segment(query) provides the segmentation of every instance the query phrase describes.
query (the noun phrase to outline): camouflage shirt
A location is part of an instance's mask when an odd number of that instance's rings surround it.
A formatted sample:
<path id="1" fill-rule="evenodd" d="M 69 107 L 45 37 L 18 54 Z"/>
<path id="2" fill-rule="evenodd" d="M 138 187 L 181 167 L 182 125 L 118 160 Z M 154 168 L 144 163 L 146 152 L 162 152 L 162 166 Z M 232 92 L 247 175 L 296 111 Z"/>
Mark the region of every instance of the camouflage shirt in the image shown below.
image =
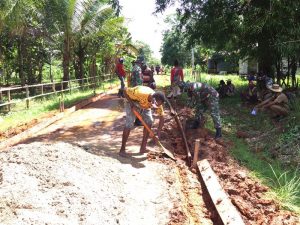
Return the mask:
<path id="1" fill-rule="evenodd" d="M 204 83 L 193 83 L 193 90 L 192 90 L 195 101 L 199 102 L 203 102 L 209 100 L 210 97 L 219 97 L 219 93 L 212 87 Z"/>
<path id="2" fill-rule="evenodd" d="M 143 84 L 142 72 L 140 66 L 135 64 L 132 69 L 130 82 L 130 86 L 133 87 L 138 86 Z"/>

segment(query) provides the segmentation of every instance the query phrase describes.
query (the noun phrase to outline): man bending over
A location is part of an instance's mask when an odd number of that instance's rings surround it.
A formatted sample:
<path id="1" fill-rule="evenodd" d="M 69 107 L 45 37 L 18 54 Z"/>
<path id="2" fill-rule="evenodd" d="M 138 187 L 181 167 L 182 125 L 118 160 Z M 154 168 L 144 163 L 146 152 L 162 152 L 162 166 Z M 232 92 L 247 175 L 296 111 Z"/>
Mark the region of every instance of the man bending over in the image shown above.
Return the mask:
<path id="1" fill-rule="evenodd" d="M 158 130 L 157 134 L 159 139 L 160 133 L 164 123 L 164 116 L 163 118 L 164 112 L 162 106 L 165 100 L 165 97 L 163 93 L 158 91 L 156 92 L 150 88 L 145 86 L 135 86 L 137 87 L 129 88 L 125 89 L 124 94 L 126 99 L 125 104 L 126 120 L 122 138 L 122 145 L 120 150 L 119 155 L 126 158 L 126 152 L 125 150 L 127 141 L 131 130 L 134 126 L 134 122 L 136 118 L 133 112 L 132 107 L 134 107 L 141 115 L 146 124 L 151 128 L 153 121 L 152 113 L 151 108 L 155 108 L 159 116 L 159 123 Z M 142 143 L 140 149 L 140 153 L 146 153 L 146 146 L 149 134 L 145 127 L 143 131 L 143 136 Z"/>

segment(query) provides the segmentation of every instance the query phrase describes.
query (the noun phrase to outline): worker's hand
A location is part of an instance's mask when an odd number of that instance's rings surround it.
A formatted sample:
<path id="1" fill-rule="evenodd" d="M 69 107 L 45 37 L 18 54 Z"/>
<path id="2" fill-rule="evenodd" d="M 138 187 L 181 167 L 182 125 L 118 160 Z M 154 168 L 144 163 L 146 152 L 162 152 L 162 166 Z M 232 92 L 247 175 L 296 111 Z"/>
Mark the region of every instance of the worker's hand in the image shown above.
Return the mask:
<path id="1" fill-rule="evenodd" d="M 173 109 L 171 109 L 170 112 L 171 116 L 175 116 L 176 115 L 176 111 Z"/>
<path id="2" fill-rule="evenodd" d="M 159 129 L 157 132 L 157 137 L 160 141 L 161 137 L 161 131 Z"/>

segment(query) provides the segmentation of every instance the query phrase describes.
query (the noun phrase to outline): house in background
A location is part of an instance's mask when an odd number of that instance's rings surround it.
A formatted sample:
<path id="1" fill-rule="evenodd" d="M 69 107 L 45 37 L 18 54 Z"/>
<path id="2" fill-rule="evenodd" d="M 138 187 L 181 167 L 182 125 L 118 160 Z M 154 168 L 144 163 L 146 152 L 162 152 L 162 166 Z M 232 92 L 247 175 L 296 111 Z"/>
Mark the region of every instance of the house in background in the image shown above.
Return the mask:
<path id="1" fill-rule="evenodd" d="M 251 73 L 258 73 L 258 62 L 254 59 L 240 59 L 239 62 L 239 74 L 242 75 L 247 75 Z"/>
<path id="2" fill-rule="evenodd" d="M 216 74 L 225 73 L 236 73 L 237 71 L 237 64 L 230 62 L 226 61 L 224 56 L 220 54 L 214 54 L 210 59 L 209 58 L 207 63 L 208 69 L 208 73 Z"/>

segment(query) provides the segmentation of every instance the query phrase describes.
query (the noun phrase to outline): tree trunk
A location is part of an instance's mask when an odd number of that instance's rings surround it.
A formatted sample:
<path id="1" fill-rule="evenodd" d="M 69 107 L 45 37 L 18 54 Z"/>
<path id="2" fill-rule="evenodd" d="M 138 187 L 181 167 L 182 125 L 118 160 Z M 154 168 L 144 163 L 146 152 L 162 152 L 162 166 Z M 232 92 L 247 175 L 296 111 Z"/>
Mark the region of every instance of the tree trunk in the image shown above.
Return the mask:
<path id="1" fill-rule="evenodd" d="M 70 80 L 70 70 L 69 66 L 70 62 L 70 38 L 68 33 L 66 34 L 65 35 L 63 50 L 63 81 L 66 81 Z M 68 87 L 68 83 L 67 82 L 63 84 L 64 88 L 64 89 Z"/>
<path id="2" fill-rule="evenodd" d="M 276 68 L 277 80 L 277 84 L 279 84 L 280 86 L 282 77 L 281 68 L 281 63 L 282 59 L 280 58 L 278 58 L 276 64 Z"/>
<path id="3" fill-rule="evenodd" d="M 287 67 L 288 65 L 287 70 L 287 84 L 289 88 L 290 84 L 290 58 L 288 55 L 287 60 Z"/>
<path id="4" fill-rule="evenodd" d="M 18 42 L 18 54 L 19 70 L 19 77 L 21 81 L 21 86 L 25 86 L 24 68 L 23 59 L 23 38 L 21 37 Z"/>
<path id="5" fill-rule="evenodd" d="M 78 60 L 79 64 L 79 79 L 83 79 L 84 75 L 84 70 L 85 54 L 84 49 L 80 41 L 79 44 L 78 58 L 79 62 Z"/>
<path id="6" fill-rule="evenodd" d="M 269 47 L 268 46 L 269 44 L 265 40 L 261 42 L 258 47 L 258 55 L 259 71 L 268 76 L 274 78 L 274 73 L 272 70 L 273 58 L 271 57 L 272 53 Z"/>
<path id="7" fill-rule="evenodd" d="M 291 73 L 292 83 L 292 87 L 296 87 L 296 77 L 297 65 L 297 61 L 295 56 L 293 56 L 291 60 Z"/>
<path id="8" fill-rule="evenodd" d="M 43 72 L 42 74 L 43 68 L 43 64 L 41 63 L 40 62 L 39 67 L 38 71 L 39 69 L 38 74 L 38 83 L 42 83 L 42 76 Z"/>

